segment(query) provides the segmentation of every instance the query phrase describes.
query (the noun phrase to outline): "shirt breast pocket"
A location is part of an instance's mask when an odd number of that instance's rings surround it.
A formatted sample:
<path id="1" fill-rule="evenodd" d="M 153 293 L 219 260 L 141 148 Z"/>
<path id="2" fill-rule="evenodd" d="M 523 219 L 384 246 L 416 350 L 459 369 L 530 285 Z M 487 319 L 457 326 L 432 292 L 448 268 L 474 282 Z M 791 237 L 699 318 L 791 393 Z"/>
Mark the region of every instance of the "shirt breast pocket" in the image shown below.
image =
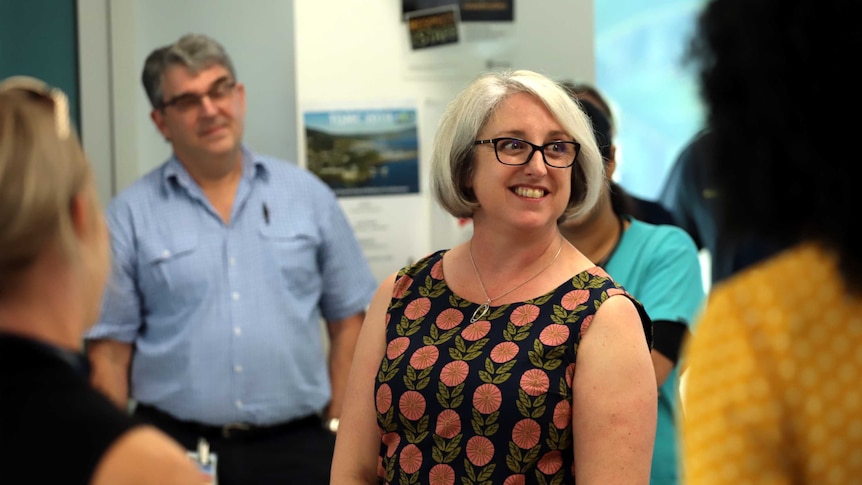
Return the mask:
<path id="1" fill-rule="evenodd" d="M 140 241 L 139 262 L 139 281 L 145 302 L 149 299 L 158 300 L 160 308 L 180 308 L 190 302 L 198 301 L 206 291 L 206 264 L 199 260 L 198 240 L 196 234 L 176 234 L 164 239 L 153 241 Z"/>
<path id="2" fill-rule="evenodd" d="M 321 278 L 318 262 L 318 249 L 320 245 L 320 240 L 315 226 L 299 224 L 290 227 L 266 226 L 261 229 L 260 234 L 263 251 L 268 258 L 262 264 L 279 271 L 278 278 L 290 292 L 298 297 L 303 297 L 319 294 L 321 287 Z"/>

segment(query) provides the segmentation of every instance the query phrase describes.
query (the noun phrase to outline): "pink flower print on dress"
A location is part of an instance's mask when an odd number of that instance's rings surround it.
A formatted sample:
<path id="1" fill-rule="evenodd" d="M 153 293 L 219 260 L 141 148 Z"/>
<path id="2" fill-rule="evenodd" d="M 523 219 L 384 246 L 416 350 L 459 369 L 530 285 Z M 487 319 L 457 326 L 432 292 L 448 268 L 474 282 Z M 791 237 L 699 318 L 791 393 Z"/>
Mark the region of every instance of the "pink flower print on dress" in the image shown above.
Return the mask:
<path id="1" fill-rule="evenodd" d="M 525 475 L 521 474 L 511 475 L 504 480 L 503 485 L 525 485 L 526 481 L 525 480 Z"/>
<path id="2" fill-rule="evenodd" d="M 433 365 L 437 360 L 439 355 L 439 351 L 437 347 L 432 345 L 427 345 L 415 351 L 410 360 L 410 365 L 417 370 L 423 370 Z"/>
<path id="3" fill-rule="evenodd" d="M 512 440 L 520 449 L 530 449 L 538 443 L 540 436 L 541 429 L 539 424 L 533 419 L 523 419 L 516 423 L 512 432 Z"/>
<path id="4" fill-rule="evenodd" d="M 426 408 L 426 402 L 424 396 L 417 391 L 409 390 L 404 393 L 399 400 L 399 410 L 401 414 L 409 420 L 413 421 L 417 420 L 423 416 Z"/>
<path id="5" fill-rule="evenodd" d="M 544 345 L 554 347 L 558 346 L 566 342 L 569 337 L 569 330 L 567 326 L 559 324 L 551 324 L 542 330 L 539 339 Z"/>
<path id="6" fill-rule="evenodd" d="M 546 453 L 539 461 L 537 466 L 545 475 L 553 475 L 562 468 L 562 460 L 561 451 L 556 450 Z"/>
<path id="7" fill-rule="evenodd" d="M 491 360 L 496 363 L 501 364 L 509 361 L 517 355 L 519 348 L 514 342 L 502 342 L 496 345 L 492 350 L 490 354 Z"/>
<path id="8" fill-rule="evenodd" d="M 407 290 L 413 282 L 413 280 L 410 276 L 404 275 L 398 278 L 393 287 L 393 298 L 398 299 L 402 298 Z"/>
<path id="9" fill-rule="evenodd" d="M 431 308 L 431 304 L 430 299 L 426 297 L 422 297 L 412 301 L 405 307 L 404 314 L 409 320 L 415 320 L 425 316 Z"/>
<path id="10" fill-rule="evenodd" d="M 498 410 L 502 401 L 501 393 L 498 387 L 493 384 L 483 384 L 476 389 L 473 396 L 473 406 L 481 413 L 486 415 L 494 412 Z"/>
<path id="11" fill-rule="evenodd" d="M 573 385 L 573 381 L 576 364 L 571 362 L 567 367 L 565 373 L 565 378 L 567 387 L 571 388 Z"/>
<path id="12" fill-rule="evenodd" d="M 397 337 L 388 343 L 386 352 L 386 356 L 389 360 L 393 360 L 402 355 L 409 345 L 410 341 L 408 337 Z"/>
<path id="13" fill-rule="evenodd" d="M 391 458 L 394 455 L 395 451 L 400 443 L 400 437 L 396 432 L 391 432 L 383 435 L 381 439 L 383 444 L 387 446 L 387 450 L 386 455 Z"/>
<path id="14" fill-rule="evenodd" d="M 441 259 L 436 263 L 434 264 L 430 271 L 431 277 L 436 280 L 444 280 L 443 269 L 443 260 Z"/>
<path id="15" fill-rule="evenodd" d="M 530 396 L 537 396 L 546 393 L 549 388 L 549 379 L 546 373 L 540 369 L 530 369 L 523 374 L 520 381 L 521 388 Z"/>
<path id="16" fill-rule="evenodd" d="M 561 300 L 561 304 L 566 310 L 571 311 L 588 301 L 590 294 L 589 290 L 583 290 L 579 289 L 577 290 L 573 290 L 565 294 Z"/>
<path id="17" fill-rule="evenodd" d="M 449 439 L 453 438 L 461 432 L 461 422 L 459 414 L 451 409 L 444 409 L 438 416 L 435 431 L 436 434 L 444 438 Z"/>
<path id="18" fill-rule="evenodd" d="M 592 321 L 594 315 L 587 315 L 589 316 L 585 317 L 581 325 L 579 334 L 582 338 L 584 334 L 585 334 L 589 327 Z"/>
<path id="19" fill-rule="evenodd" d="M 452 361 L 445 365 L 441 371 L 440 380 L 447 386 L 454 387 L 465 381 L 469 371 L 469 365 L 463 361 Z"/>
<path id="20" fill-rule="evenodd" d="M 511 315 L 511 322 L 516 326 L 521 327 L 535 321 L 541 311 L 538 306 L 531 304 L 523 304 L 514 310 Z"/>
<path id="21" fill-rule="evenodd" d="M 462 337 L 467 341 L 476 341 L 486 336 L 492 326 L 488 320 L 481 320 L 467 326 L 462 332 Z"/>
<path id="22" fill-rule="evenodd" d="M 441 330 L 447 331 L 459 325 L 464 319 L 464 314 L 459 310 L 452 307 L 441 312 L 438 316 L 435 323 Z"/>
<path id="23" fill-rule="evenodd" d="M 423 460 L 422 453 L 416 445 L 412 444 L 409 444 L 403 448 L 400 454 L 400 459 L 399 461 L 402 469 L 407 473 L 412 474 L 419 470 Z"/>
<path id="24" fill-rule="evenodd" d="M 554 426 L 560 429 L 564 429 L 571 425 L 571 420 L 572 416 L 570 403 L 566 400 L 559 401 L 554 409 L 553 418 Z"/>
<path id="25" fill-rule="evenodd" d="M 378 389 L 376 395 L 376 408 L 379 414 L 384 414 L 389 411 L 392 403 L 392 393 L 391 389 L 389 385 L 383 382 Z"/>
<path id="26" fill-rule="evenodd" d="M 430 470 L 429 477 L 429 485 L 454 485 L 455 481 L 455 473 L 452 467 L 447 464 L 437 464 Z"/>
<path id="27" fill-rule="evenodd" d="M 474 436 L 468 440 L 466 447 L 466 454 L 470 462 L 476 466 L 484 466 L 492 460 L 494 455 L 494 447 L 492 442 L 487 437 L 481 436 Z"/>

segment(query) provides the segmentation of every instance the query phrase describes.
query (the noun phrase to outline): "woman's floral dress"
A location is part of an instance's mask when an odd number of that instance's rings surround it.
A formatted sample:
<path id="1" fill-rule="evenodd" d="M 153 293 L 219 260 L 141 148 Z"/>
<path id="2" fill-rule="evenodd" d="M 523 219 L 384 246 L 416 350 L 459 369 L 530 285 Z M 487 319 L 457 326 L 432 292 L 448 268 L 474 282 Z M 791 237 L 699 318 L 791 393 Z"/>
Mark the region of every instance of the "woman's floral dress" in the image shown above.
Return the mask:
<path id="1" fill-rule="evenodd" d="M 485 319 L 469 323 L 478 305 L 463 299 L 449 289 L 442 274 L 443 251 L 439 251 L 398 272 L 387 316 L 387 348 L 376 378 L 375 395 L 381 441 L 379 474 L 385 484 L 467 485 L 472 484 L 573 484 L 574 461 L 572 431 L 572 387 L 578 344 L 602 302 L 612 295 L 628 293 L 597 266 L 578 274 L 552 292 L 532 300 L 491 308 Z M 639 302 L 634 300 L 642 319 L 647 343 L 651 345 L 651 323 Z"/>

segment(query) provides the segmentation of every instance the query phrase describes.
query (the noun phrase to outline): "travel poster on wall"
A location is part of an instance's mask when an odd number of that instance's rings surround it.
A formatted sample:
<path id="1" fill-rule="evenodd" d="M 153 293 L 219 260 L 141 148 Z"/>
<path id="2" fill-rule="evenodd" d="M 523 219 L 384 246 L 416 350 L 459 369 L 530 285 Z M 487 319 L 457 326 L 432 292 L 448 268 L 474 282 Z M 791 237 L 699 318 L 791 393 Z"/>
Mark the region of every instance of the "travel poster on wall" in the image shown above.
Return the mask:
<path id="1" fill-rule="evenodd" d="M 416 108 L 379 108 L 375 109 L 357 109 L 310 111 L 304 112 L 307 168 L 328 184 L 339 197 L 370 196 L 401 194 L 414 194 L 419 192 L 419 153 Z"/>

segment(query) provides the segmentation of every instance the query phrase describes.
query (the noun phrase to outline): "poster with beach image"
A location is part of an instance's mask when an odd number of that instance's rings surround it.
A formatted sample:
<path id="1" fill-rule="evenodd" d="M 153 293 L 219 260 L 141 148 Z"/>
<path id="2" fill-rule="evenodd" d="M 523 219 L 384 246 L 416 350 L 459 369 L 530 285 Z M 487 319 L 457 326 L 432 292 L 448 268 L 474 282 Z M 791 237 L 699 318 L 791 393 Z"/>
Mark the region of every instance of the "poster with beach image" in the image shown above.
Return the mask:
<path id="1" fill-rule="evenodd" d="M 376 109 L 359 109 L 308 111 L 304 113 L 307 168 L 330 186 L 339 197 L 370 196 L 419 193 L 419 153 L 416 108 L 381 108 Z"/>

